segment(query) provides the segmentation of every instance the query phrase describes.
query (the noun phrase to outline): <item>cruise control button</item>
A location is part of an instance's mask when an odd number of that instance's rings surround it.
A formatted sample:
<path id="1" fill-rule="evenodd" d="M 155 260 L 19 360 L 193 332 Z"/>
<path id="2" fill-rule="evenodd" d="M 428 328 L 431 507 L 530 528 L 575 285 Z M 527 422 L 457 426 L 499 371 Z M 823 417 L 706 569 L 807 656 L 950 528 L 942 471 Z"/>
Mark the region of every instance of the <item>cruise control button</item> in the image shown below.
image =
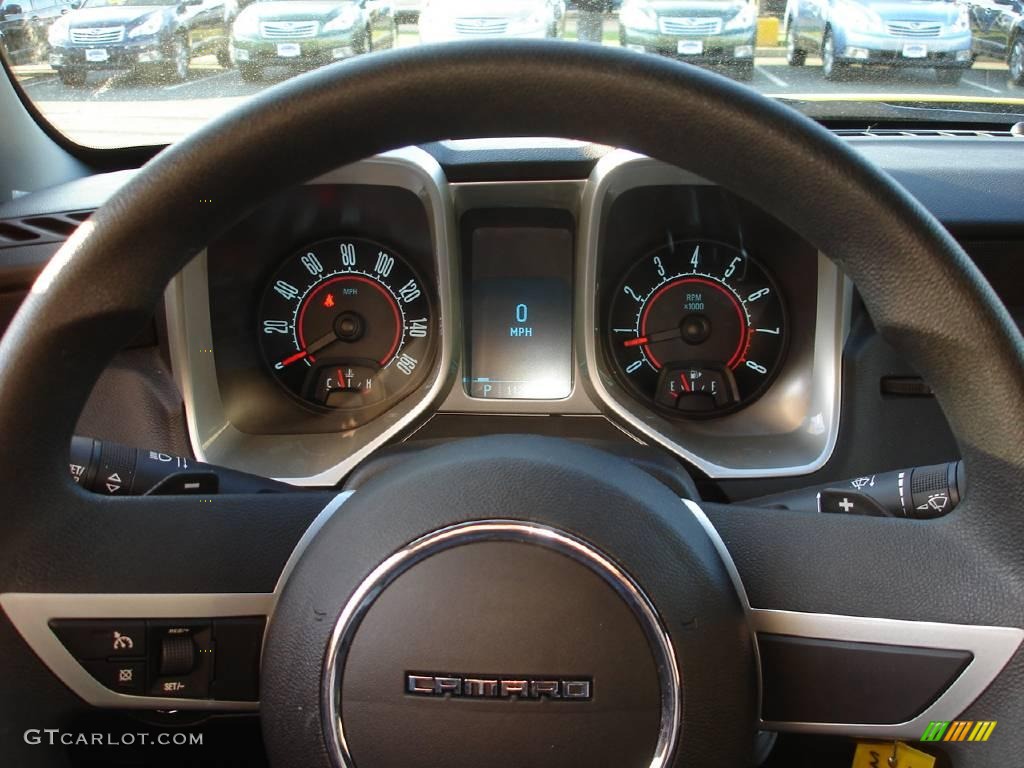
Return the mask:
<path id="1" fill-rule="evenodd" d="M 121 693 L 135 695 L 143 694 L 145 690 L 146 676 L 146 666 L 144 661 L 94 661 L 84 663 L 86 670 L 102 684 L 106 687 Z"/>
<path id="2" fill-rule="evenodd" d="M 207 620 L 186 620 L 180 621 L 154 620 L 149 622 L 150 645 L 158 661 L 148 688 L 149 694 L 154 696 L 196 699 L 207 698 L 215 663 L 215 645 L 212 638 L 212 623 Z"/>
<path id="3" fill-rule="evenodd" d="M 50 627 L 73 656 L 78 660 L 144 656 L 146 652 L 146 641 L 145 622 L 134 620 L 52 620 Z"/>

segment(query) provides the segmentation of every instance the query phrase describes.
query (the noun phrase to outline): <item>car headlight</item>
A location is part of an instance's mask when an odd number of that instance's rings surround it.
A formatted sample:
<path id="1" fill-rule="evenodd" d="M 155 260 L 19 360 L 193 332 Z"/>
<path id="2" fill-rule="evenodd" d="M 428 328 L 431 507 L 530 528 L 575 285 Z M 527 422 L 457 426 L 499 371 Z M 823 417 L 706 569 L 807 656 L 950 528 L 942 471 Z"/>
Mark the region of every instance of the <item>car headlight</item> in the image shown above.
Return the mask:
<path id="1" fill-rule="evenodd" d="M 59 45 L 67 41 L 69 36 L 69 21 L 65 16 L 55 21 L 50 27 L 48 31 L 48 41 L 50 45 Z"/>
<path id="2" fill-rule="evenodd" d="M 359 10 L 357 6 L 351 4 L 344 7 L 337 16 L 324 24 L 323 29 L 324 32 L 338 31 L 345 31 L 349 30 L 355 26 L 359 19 Z"/>
<path id="3" fill-rule="evenodd" d="M 626 0 L 621 7 L 619 16 L 621 24 L 626 28 L 644 31 L 657 31 L 657 17 L 653 9 L 645 0 Z"/>
<path id="4" fill-rule="evenodd" d="M 232 27 L 232 36 L 236 38 L 249 38 L 258 37 L 259 33 L 259 20 L 256 14 L 243 11 L 236 19 Z"/>
<path id="5" fill-rule="evenodd" d="M 128 38 L 135 38 L 155 35 L 159 33 L 164 23 L 164 15 L 160 12 L 156 12 L 151 14 L 141 23 L 128 32 Z"/>
<path id="6" fill-rule="evenodd" d="M 884 24 L 880 16 L 875 12 L 858 3 L 845 1 L 836 3 L 833 12 L 838 20 L 853 30 L 865 32 L 879 32 L 884 31 Z"/>
<path id="7" fill-rule="evenodd" d="M 956 32 L 965 32 L 970 30 L 970 15 L 967 7 L 963 5 L 959 6 L 957 19 L 950 27 L 951 31 Z"/>
<path id="8" fill-rule="evenodd" d="M 748 29 L 754 26 L 756 19 L 756 9 L 753 3 L 746 5 L 731 19 L 725 23 L 724 28 L 727 30 Z"/>

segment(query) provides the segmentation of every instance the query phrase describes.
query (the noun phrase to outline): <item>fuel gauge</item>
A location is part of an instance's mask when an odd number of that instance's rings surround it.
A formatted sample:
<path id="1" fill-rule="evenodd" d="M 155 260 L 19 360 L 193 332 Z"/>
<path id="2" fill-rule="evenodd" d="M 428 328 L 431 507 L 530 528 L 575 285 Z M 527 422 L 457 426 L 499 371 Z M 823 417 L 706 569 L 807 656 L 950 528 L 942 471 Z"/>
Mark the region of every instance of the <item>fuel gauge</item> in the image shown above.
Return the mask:
<path id="1" fill-rule="evenodd" d="M 707 412 L 718 410 L 728 407 L 738 400 L 736 384 L 732 373 L 727 367 L 719 366 L 697 366 L 676 367 L 672 366 L 663 368 L 659 376 L 656 399 L 659 404 L 679 411 L 692 413 Z"/>

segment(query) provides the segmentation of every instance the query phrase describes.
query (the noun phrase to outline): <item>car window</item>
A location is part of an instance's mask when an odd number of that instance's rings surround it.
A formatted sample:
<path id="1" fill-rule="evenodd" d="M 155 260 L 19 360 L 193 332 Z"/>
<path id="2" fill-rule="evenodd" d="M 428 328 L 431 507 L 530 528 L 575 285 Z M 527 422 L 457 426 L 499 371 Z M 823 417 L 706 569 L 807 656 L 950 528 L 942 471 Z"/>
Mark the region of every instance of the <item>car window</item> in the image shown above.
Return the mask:
<path id="1" fill-rule="evenodd" d="M 944 123 L 1012 123 L 1024 117 L 1024 6 L 1017 0 L 995 3 L 990 0 L 724 0 L 399 0 L 361 3 L 348 0 L 86 0 L 81 7 L 49 18 L 33 42 L 6 35 L 1 44 L 7 64 L 43 117 L 73 141 L 96 148 L 170 143 L 266 88 L 302 72 L 395 48 L 462 40 L 492 41 L 507 38 L 538 38 L 626 48 L 640 55 L 665 57 L 712 69 L 820 119 L 853 119 L 866 126 L 885 121 L 932 120 Z"/>

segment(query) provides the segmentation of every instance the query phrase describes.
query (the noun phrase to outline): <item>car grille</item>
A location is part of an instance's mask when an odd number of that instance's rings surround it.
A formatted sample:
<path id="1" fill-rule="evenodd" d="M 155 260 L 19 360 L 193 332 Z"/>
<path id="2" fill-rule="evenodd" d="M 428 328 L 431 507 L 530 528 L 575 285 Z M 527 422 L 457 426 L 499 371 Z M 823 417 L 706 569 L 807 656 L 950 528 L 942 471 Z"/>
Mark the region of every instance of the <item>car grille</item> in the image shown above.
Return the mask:
<path id="1" fill-rule="evenodd" d="M 266 39 L 277 40 L 309 39 L 317 36 L 319 29 L 319 23 L 315 21 L 300 21 L 298 22 L 264 22 L 260 24 L 261 36 Z"/>
<path id="2" fill-rule="evenodd" d="M 457 18 L 454 23 L 454 27 L 456 32 L 461 35 L 501 35 L 506 33 L 509 23 L 507 19 L 499 18 Z"/>
<path id="3" fill-rule="evenodd" d="M 663 34 L 678 35 L 714 35 L 721 32 L 723 25 L 723 19 L 719 17 L 698 17 L 692 18 L 674 17 L 659 19 L 660 29 Z"/>
<path id="4" fill-rule="evenodd" d="M 117 27 L 75 28 L 70 29 L 70 38 L 72 43 L 77 44 L 111 44 L 123 42 L 125 29 L 122 25 Z"/>
<path id="5" fill-rule="evenodd" d="M 894 21 L 896 22 L 890 22 L 887 26 L 889 34 L 895 36 L 913 38 L 927 38 L 938 37 L 941 33 L 942 25 L 938 23 L 924 22 Z"/>

